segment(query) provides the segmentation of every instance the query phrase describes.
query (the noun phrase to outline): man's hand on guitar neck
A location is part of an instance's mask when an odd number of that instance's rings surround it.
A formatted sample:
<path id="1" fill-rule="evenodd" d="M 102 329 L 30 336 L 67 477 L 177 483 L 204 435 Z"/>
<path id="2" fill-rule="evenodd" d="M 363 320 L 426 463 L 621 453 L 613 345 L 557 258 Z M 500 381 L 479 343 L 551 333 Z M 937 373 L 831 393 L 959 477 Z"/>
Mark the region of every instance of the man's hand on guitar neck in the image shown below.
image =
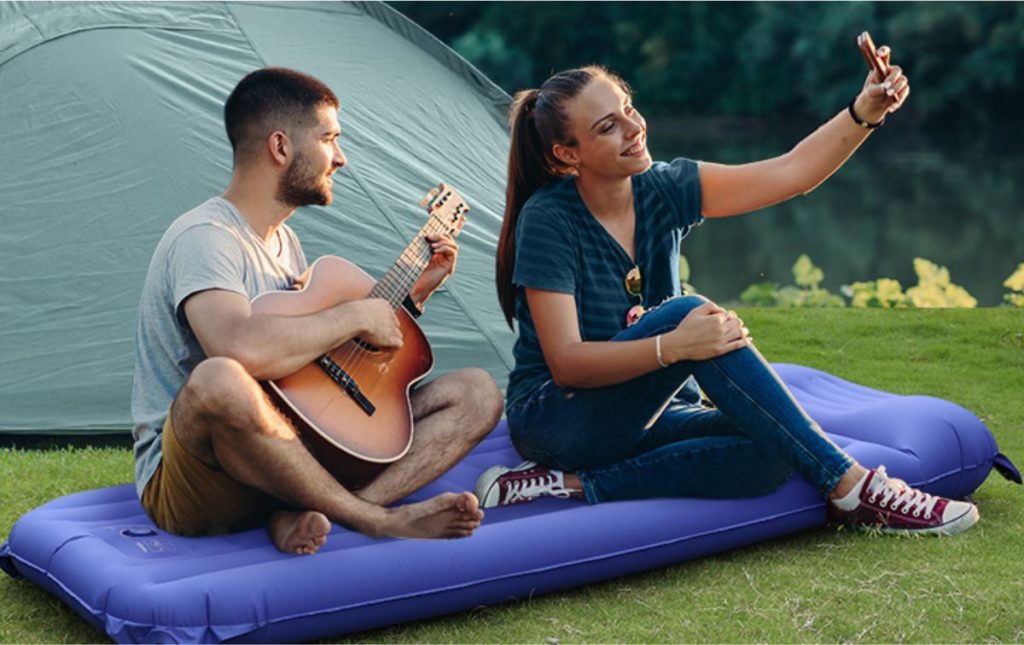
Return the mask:
<path id="1" fill-rule="evenodd" d="M 426 300 L 445 282 L 455 269 L 459 247 L 450 235 L 427 235 L 427 239 L 431 246 L 433 253 L 429 263 L 417 281 L 410 290 L 410 297 L 417 306 L 422 307 Z"/>

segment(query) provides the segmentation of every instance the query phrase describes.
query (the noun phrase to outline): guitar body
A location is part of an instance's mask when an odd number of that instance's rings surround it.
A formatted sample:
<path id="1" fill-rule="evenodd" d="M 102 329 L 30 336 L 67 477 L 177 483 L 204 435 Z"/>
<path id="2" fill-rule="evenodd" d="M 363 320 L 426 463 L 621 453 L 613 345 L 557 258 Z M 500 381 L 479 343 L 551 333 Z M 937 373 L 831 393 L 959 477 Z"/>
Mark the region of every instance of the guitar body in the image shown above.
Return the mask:
<path id="1" fill-rule="evenodd" d="M 374 407 L 372 415 L 315 361 L 291 375 L 264 383 L 265 387 L 285 414 L 289 416 L 316 457 L 336 479 L 353 488 L 362 486 L 389 464 L 405 455 L 412 443 L 413 423 L 409 394 L 410 388 L 429 373 L 433 365 L 432 353 L 425 335 L 410 314 L 401 306 L 396 310 L 403 336 L 403 345 L 398 351 L 379 351 L 358 340 L 350 340 L 325 355 L 354 380 L 362 394 Z M 294 316 L 315 313 L 345 301 L 365 298 L 376 283 L 373 278 L 350 262 L 336 256 L 325 256 L 314 262 L 307 285 L 302 290 L 269 292 L 252 300 L 252 313 Z"/>

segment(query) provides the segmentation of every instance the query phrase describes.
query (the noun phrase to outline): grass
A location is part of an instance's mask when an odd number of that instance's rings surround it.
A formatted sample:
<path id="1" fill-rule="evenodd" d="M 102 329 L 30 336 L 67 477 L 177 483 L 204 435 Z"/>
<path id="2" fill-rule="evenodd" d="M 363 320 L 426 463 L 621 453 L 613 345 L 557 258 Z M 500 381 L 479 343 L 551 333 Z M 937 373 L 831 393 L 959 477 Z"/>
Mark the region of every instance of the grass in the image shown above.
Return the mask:
<path id="1" fill-rule="evenodd" d="M 1024 562 L 1018 557 L 1024 525 L 1023 490 L 993 474 L 974 495 L 983 519 L 975 529 L 953 539 L 893 539 L 824 527 L 727 553 L 564 592 L 350 636 L 334 642 L 680 642 L 788 641 L 792 642 L 1024 642 Z M 740 311 L 762 352 L 773 361 L 802 363 L 862 384 L 899 393 L 929 394 L 957 402 L 978 414 L 994 433 L 1002 451 L 1024 466 L 1024 309 L 930 310 L 795 310 L 745 309 Z M 69 492 L 131 481 L 131 451 L 108 448 L 38 451 L 0 450 L 0 534 L 7 535 L 16 518 L 31 508 Z M 106 639 L 64 606 L 31 584 L 0 578 L 0 642 L 92 642 Z"/>

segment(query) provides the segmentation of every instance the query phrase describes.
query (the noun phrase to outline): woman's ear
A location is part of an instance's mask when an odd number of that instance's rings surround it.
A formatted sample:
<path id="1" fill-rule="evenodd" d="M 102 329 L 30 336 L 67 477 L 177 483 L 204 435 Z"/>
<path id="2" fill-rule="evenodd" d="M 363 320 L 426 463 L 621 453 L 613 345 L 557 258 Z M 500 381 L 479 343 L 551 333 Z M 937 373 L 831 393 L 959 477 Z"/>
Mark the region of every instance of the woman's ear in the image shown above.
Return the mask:
<path id="1" fill-rule="evenodd" d="M 579 162 L 577 152 L 574 146 L 569 146 L 562 144 L 555 144 L 552 148 L 553 156 L 565 165 L 571 167 L 576 167 Z"/>

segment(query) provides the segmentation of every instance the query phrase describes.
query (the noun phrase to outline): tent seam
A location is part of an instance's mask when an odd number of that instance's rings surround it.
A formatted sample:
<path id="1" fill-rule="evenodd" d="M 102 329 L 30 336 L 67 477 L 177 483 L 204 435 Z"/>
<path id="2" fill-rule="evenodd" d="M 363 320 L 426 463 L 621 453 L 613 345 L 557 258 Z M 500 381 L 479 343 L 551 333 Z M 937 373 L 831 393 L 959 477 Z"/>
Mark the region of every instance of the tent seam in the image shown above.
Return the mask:
<path id="1" fill-rule="evenodd" d="M 267 67 L 267 62 L 266 58 L 255 45 L 251 38 L 242 25 L 236 14 L 228 3 L 221 3 L 222 7 L 230 17 L 241 35 L 249 45 L 253 53 L 257 58 L 263 67 Z"/>
<path id="2" fill-rule="evenodd" d="M 429 31 L 399 11 L 380 0 L 355 0 L 350 3 L 362 10 L 365 14 L 399 35 L 416 44 L 420 49 L 440 63 L 466 80 L 471 79 L 476 88 L 476 94 L 501 127 L 507 127 L 507 111 L 511 101 L 510 95 L 453 48 L 446 44 Z M 410 38 L 412 31 L 428 41 L 426 43 L 417 43 Z M 462 69 L 456 70 L 452 68 L 452 63 Z"/>
<path id="3" fill-rule="evenodd" d="M 6 57 L 0 57 L 0 66 L 4 65 L 18 57 L 40 46 L 71 35 L 99 30 L 114 29 L 137 29 L 154 26 L 149 24 L 131 24 L 109 23 L 107 24 L 99 24 L 71 29 L 48 35 L 40 32 L 40 40 Z M 177 32 L 198 31 L 193 27 L 179 27 L 163 25 L 159 25 L 160 29 Z M 26 14 L 22 14 L 37 31 L 39 31 L 39 27 Z"/>
<path id="4" fill-rule="evenodd" d="M 399 227 L 396 222 L 378 200 L 376 196 L 368 187 L 360 177 L 358 173 L 346 164 L 345 170 L 355 181 L 364 194 L 389 224 L 394 232 L 404 237 L 404 233 Z"/>
<path id="5" fill-rule="evenodd" d="M 27 12 L 21 15 L 36 29 L 41 39 L 42 38 L 45 42 L 47 39 L 46 35 L 43 31 Z"/>

